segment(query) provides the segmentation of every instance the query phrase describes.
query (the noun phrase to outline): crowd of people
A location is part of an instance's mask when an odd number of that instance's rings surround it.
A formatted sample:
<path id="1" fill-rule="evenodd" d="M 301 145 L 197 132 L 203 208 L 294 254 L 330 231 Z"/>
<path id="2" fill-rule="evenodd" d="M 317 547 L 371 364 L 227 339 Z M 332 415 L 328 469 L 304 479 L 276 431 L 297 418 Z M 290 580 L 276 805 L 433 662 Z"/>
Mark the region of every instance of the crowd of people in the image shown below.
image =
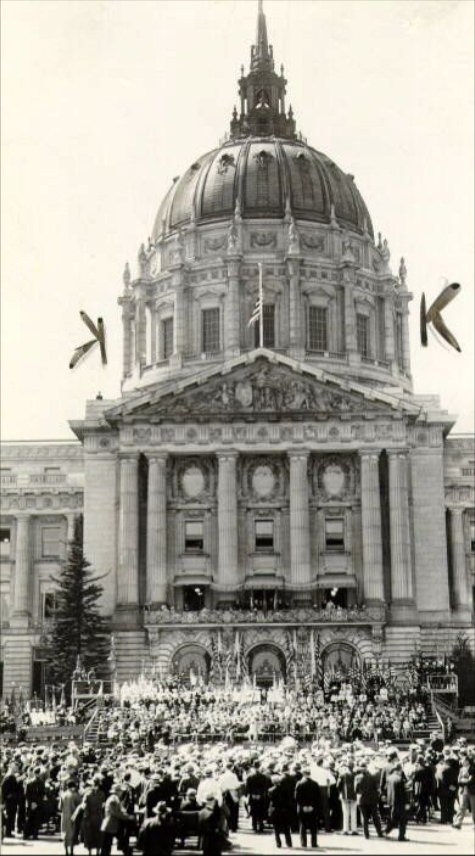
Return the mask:
<path id="1" fill-rule="evenodd" d="M 317 846 L 320 834 L 390 835 L 397 829 L 398 840 L 405 841 L 408 820 L 421 825 L 431 820 L 460 827 L 468 811 L 475 827 L 475 748 L 461 738 L 446 746 L 439 736 L 418 736 L 418 729 L 427 724 L 427 697 L 416 662 L 410 681 L 393 681 L 390 674 L 337 676 L 318 687 L 296 685 L 289 689 L 278 683 L 263 691 L 247 682 L 238 688 L 206 686 L 202 680 L 185 681 L 175 676 L 160 681 L 151 676 L 121 686 L 120 696 L 106 703 L 103 697 L 95 718 L 98 731 L 93 741 L 70 744 L 23 742 L 21 733 L 5 747 L 1 763 L 2 835 L 33 840 L 46 833 L 61 835 L 67 856 L 80 841 L 90 854 L 110 855 L 114 839 L 123 854 L 141 851 L 147 856 L 168 856 L 192 835 L 197 836 L 204 856 L 215 856 L 227 850 L 239 825 L 249 825 L 257 836 L 273 830 L 276 846 L 290 845 L 296 833 L 301 846 Z M 393 742 L 404 738 L 404 749 Z"/>

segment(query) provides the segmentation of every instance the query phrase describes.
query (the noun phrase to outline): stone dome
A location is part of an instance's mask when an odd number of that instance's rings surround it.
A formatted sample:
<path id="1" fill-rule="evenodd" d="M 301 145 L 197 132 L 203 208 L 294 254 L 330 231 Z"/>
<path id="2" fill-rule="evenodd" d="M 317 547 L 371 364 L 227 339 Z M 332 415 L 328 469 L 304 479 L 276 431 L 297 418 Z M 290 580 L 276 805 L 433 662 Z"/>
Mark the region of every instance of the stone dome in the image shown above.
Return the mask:
<path id="1" fill-rule="evenodd" d="M 154 225 L 152 238 L 154 242 L 161 237 L 192 222 L 197 224 L 231 219 L 237 208 L 243 219 L 266 218 L 282 219 L 288 209 L 296 219 L 328 224 L 335 221 L 345 230 L 373 236 L 373 230 L 368 210 L 351 174 L 345 173 L 326 155 L 314 149 L 305 142 L 286 138 L 249 136 L 243 139 L 231 140 L 198 158 L 173 185 L 160 206 Z"/>

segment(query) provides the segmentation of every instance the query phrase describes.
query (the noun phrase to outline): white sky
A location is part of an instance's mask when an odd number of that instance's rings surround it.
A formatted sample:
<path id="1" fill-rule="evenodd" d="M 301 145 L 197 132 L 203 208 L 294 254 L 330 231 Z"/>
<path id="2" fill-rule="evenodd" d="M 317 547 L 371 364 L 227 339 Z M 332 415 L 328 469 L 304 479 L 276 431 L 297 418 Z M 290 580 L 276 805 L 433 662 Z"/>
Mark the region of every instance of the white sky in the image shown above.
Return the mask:
<path id="1" fill-rule="evenodd" d="M 121 323 L 118 302 L 125 260 L 134 264 L 140 243 L 148 238 L 159 203 L 173 180 L 204 152 L 215 147 L 229 126 L 241 63 L 248 69 L 250 44 L 255 40 L 256 0 L 119 0 L 2 0 L 2 439 L 71 438 L 67 420 L 84 416 L 84 402 L 101 390 L 105 397 L 119 397 L 121 370 Z M 331 156 L 342 169 L 353 174 L 372 215 L 374 228 L 388 238 L 394 271 L 404 254 L 412 293 L 411 350 L 415 392 L 440 394 L 443 407 L 458 416 L 457 433 L 473 430 L 474 368 L 474 274 L 473 2 L 466 0 L 269 0 L 264 5 L 277 67 L 283 62 L 297 125 L 315 148 Z M 443 277 L 462 283 L 462 292 L 443 314 L 462 347 L 462 355 L 430 338 L 428 350 L 420 348 L 418 330 L 419 299 L 423 289 L 429 302 L 441 290 Z M 79 318 L 79 309 L 106 319 L 109 365 L 103 370 L 97 350 L 74 372 L 67 367 L 74 348 L 91 337 Z"/>

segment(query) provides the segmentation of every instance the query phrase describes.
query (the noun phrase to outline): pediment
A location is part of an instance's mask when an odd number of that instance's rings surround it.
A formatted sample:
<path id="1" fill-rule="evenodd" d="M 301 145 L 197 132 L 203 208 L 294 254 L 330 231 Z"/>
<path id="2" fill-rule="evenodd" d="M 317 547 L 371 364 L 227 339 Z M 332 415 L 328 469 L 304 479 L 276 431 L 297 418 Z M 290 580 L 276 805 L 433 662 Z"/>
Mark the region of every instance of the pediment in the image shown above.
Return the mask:
<path id="1" fill-rule="evenodd" d="M 107 418 L 125 417 L 128 421 L 143 420 L 156 421 L 200 419 L 272 419 L 287 418 L 320 420 L 335 416 L 347 418 L 372 414 L 389 416 L 417 408 L 405 405 L 398 399 L 309 367 L 285 357 L 260 349 L 247 356 L 196 376 L 134 396 L 125 403 L 107 414 Z"/>

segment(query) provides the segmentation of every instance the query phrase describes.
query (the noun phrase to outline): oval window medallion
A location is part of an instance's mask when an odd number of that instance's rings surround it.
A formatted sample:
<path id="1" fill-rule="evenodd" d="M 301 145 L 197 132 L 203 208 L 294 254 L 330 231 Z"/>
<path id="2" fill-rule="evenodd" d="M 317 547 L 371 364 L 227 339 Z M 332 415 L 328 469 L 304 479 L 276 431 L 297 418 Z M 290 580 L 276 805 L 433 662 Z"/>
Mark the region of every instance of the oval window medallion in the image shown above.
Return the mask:
<path id="1" fill-rule="evenodd" d="M 187 468 L 182 475 L 182 484 L 184 493 L 189 497 L 194 498 L 201 494 L 204 488 L 205 484 L 203 472 L 196 466 L 194 465 Z"/>
<path id="2" fill-rule="evenodd" d="M 325 490 L 329 496 L 336 496 L 342 493 L 345 482 L 345 475 L 343 469 L 339 466 L 335 464 L 331 464 L 325 468 L 322 479 Z"/>
<path id="3" fill-rule="evenodd" d="M 252 486 L 254 491 L 258 496 L 265 497 L 269 496 L 274 489 L 275 483 L 275 476 L 270 466 L 265 465 L 261 465 L 256 467 L 252 475 Z"/>

